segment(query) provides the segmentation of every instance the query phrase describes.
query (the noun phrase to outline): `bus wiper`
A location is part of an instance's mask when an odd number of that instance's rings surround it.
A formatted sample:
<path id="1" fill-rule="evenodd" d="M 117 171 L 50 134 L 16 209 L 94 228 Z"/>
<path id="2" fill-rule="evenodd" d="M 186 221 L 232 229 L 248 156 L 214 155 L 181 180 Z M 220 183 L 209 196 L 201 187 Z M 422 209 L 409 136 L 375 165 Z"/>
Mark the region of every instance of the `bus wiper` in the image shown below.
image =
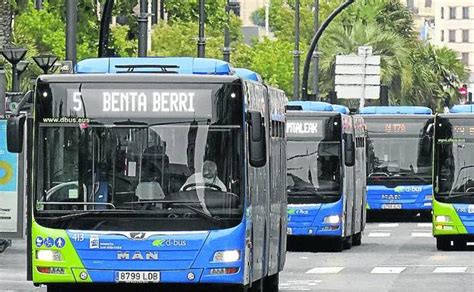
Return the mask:
<path id="1" fill-rule="evenodd" d="M 321 194 L 319 189 L 314 187 L 308 187 L 301 187 L 291 188 L 287 189 L 287 193 L 291 195 L 302 195 L 313 196 L 324 199 L 325 197 L 326 199 L 327 194 Z M 336 193 L 338 192 L 334 191 L 332 192 Z"/>
<path id="2" fill-rule="evenodd" d="M 65 220 L 75 219 L 83 217 L 90 215 L 109 214 L 116 214 L 131 213 L 130 210 L 120 210 L 122 211 L 116 210 L 111 211 L 103 210 L 99 211 L 95 210 L 93 211 L 87 211 L 70 214 L 54 217 L 46 217 L 41 219 L 45 219 L 50 220 L 53 222 Z"/>
<path id="3" fill-rule="evenodd" d="M 456 194 L 454 195 L 449 194 L 447 198 L 450 199 L 458 198 L 463 197 L 467 197 L 474 196 L 474 192 L 464 192 L 460 194 Z"/>
<path id="4" fill-rule="evenodd" d="M 408 178 L 412 179 L 416 179 L 423 182 L 426 182 L 426 179 L 418 175 L 411 173 L 399 173 L 395 175 L 394 174 L 395 178 L 397 175 L 400 177 Z"/>
<path id="5" fill-rule="evenodd" d="M 301 154 L 295 155 L 291 157 L 287 158 L 287 161 L 293 160 L 293 159 L 306 157 L 311 156 L 317 153 L 318 151 L 317 149 L 316 151 L 305 154 Z"/>
<path id="6" fill-rule="evenodd" d="M 201 210 L 183 202 L 173 202 L 169 204 L 171 204 L 178 205 L 186 208 L 192 211 L 201 217 L 205 219 L 213 222 L 218 224 L 219 226 L 224 227 L 225 227 L 225 223 L 220 219 L 212 216 L 213 215 L 208 214 L 205 212 Z M 191 203 L 195 203 L 195 202 L 191 202 Z M 197 203 L 201 203 L 199 202 L 197 202 Z"/>

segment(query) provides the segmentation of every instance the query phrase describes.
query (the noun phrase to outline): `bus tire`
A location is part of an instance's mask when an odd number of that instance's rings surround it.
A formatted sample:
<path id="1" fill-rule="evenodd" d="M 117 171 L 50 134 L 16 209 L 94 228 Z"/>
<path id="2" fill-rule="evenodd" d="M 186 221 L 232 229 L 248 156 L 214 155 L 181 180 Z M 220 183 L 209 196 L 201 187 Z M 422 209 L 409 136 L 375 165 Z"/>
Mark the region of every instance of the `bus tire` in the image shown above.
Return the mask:
<path id="1" fill-rule="evenodd" d="M 279 290 L 279 273 L 275 273 L 277 274 L 271 275 L 266 277 L 264 283 L 264 287 L 263 291 L 266 292 L 278 292 Z"/>
<path id="2" fill-rule="evenodd" d="M 449 239 L 441 237 L 437 237 L 436 240 L 436 245 L 438 250 L 442 250 L 445 251 L 450 249 L 451 245 L 451 241 Z"/>
<path id="3" fill-rule="evenodd" d="M 353 246 L 360 246 L 362 242 L 362 232 L 360 232 L 358 233 L 353 236 L 352 243 Z"/>
<path id="4" fill-rule="evenodd" d="M 353 242 L 352 236 L 350 236 L 346 237 L 343 241 L 343 249 L 351 249 Z"/>

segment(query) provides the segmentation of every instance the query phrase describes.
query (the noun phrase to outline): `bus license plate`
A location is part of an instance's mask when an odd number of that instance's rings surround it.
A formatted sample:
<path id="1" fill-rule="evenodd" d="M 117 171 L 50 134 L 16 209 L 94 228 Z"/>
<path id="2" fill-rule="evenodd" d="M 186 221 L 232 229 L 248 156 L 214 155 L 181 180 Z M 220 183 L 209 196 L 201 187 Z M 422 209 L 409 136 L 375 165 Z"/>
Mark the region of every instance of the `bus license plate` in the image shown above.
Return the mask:
<path id="1" fill-rule="evenodd" d="M 148 271 L 120 271 L 116 272 L 116 282 L 121 283 L 156 283 L 160 282 L 160 272 Z"/>
<path id="2" fill-rule="evenodd" d="M 382 209 L 402 209 L 402 205 L 400 204 L 383 204 L 382 207 Z"/>

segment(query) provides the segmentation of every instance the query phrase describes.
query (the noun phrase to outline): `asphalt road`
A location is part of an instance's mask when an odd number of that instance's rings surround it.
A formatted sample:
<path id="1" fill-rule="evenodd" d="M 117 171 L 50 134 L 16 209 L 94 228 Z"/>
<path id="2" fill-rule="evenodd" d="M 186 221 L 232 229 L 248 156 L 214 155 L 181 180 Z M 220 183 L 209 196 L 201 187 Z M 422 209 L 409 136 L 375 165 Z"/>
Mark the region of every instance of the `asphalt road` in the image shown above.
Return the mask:
<path id="1" fill-rule="evenodd" d="M 280 278 L 280 291 L 431 291 L 474 291 L 474 246 L 469 246 L 463 251 L 440 252 L 436 250 L 435 241 L 431 234 L 431 223 L 369 223 L 365 232 L 362 245 L 339 253 L 323 252 L 324 248 L 310 244 L 305 245 L 300 242 L 291 241 L 293 251 L 288 252 L 286 267 Z M 0 291 L 46 291 L 42 288 L 36 288 L 25 280 L 25 246 L 24 241 L 14 241 L 12 246 L 4 254 L 0 254 Z"/>

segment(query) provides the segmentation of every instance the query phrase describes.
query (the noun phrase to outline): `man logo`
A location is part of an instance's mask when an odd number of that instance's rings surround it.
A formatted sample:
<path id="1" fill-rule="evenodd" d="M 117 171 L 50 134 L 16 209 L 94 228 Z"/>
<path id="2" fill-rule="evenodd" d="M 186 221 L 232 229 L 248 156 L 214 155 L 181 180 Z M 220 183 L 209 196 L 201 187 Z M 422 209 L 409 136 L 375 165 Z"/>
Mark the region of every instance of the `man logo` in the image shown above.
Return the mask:
<path id="1" fill-rule="evenodd" d="M 130 237 L 135 240 L 141 240 L 145 238 L 146 234 L 147 233 L 130 233 Z"/>
<path id="2" fill-rule="evenodd" d="M 118 252 L 117 255 L 117 259 L 120 260 L 158 260 L 158 253 L 156 252 L 152 252 L 148 251 L 143 254 L 143 253 L 139 251 L 135 251 L 131 257 L 130 253 L 127 251 L 125 252 Z"/>

